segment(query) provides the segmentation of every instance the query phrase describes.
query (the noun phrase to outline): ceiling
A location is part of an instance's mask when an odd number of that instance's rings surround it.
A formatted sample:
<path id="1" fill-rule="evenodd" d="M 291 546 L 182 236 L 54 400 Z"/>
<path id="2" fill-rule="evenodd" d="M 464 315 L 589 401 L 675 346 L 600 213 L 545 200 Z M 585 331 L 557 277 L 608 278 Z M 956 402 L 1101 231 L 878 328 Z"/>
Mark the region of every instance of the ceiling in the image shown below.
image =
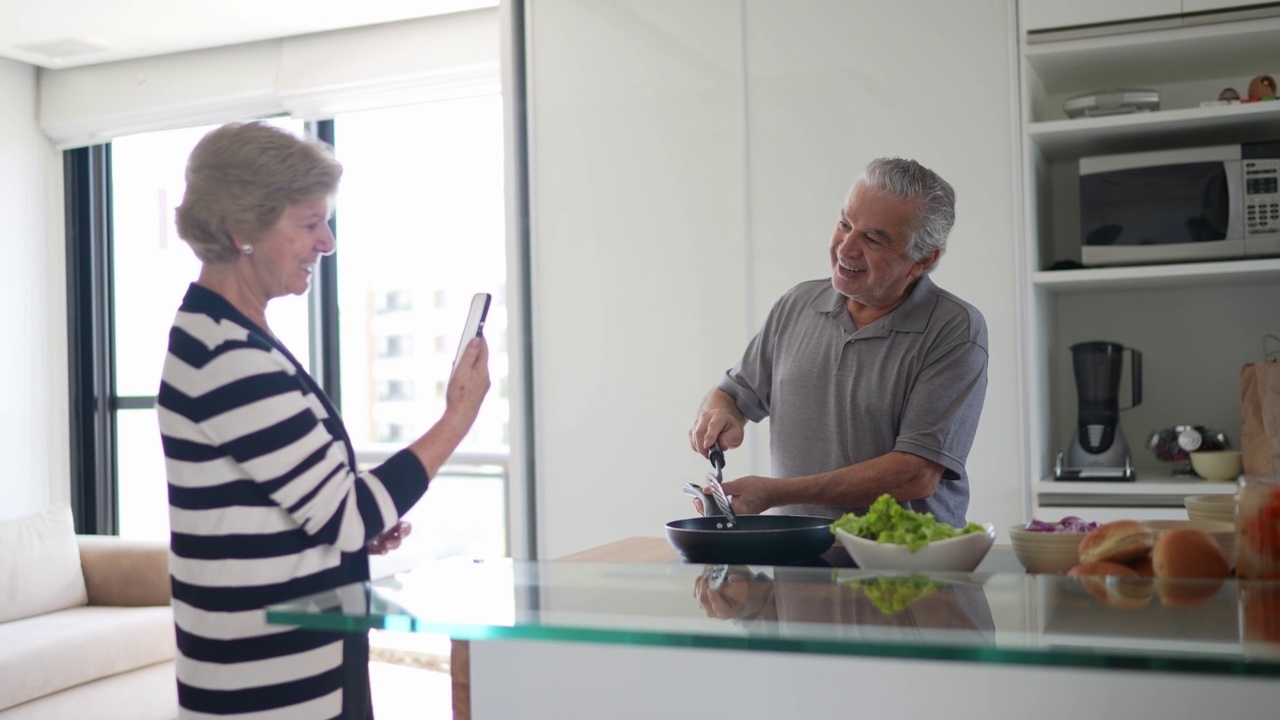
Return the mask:
<path id="1" fill-rule="evenodd" d="M 0 0 L 0 56 L 44 68 L 56 69 L 362 26 L 448 13 L 498 5 L 498 0 L 215 0 Z"/>

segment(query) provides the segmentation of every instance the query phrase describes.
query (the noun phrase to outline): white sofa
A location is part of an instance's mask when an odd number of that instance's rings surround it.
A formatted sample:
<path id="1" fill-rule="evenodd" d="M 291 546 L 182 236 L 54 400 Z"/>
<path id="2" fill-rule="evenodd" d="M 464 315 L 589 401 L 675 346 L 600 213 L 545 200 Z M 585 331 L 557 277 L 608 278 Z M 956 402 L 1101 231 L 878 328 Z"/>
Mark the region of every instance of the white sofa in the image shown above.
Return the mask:
<path id="1" fill-rule="evenodd" d="M 92 718 L 96 720 L 166 720 L 177 717 L 176 685 L 173 662 L 175 647 L 169 584 L 167 547 L 164 543 L 123 540 L 117 537 L 75 535 L 70 510 L 62 506 L 31 516 L 0 521 L 0 720 L 48 720 Z"/>

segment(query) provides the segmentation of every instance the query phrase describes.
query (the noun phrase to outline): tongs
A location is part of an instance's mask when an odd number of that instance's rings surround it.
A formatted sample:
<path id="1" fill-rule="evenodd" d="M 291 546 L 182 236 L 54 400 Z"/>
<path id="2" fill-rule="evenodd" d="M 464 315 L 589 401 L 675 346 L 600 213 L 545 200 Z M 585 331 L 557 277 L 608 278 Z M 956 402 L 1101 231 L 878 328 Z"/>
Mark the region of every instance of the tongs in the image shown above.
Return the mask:
<path id="1" fill-rule="evenodd" d="M 726 518 L 726 525 L 732 527 L 736 525 L 736 515 L 732 509 L 731 503 L 722 486 L 722 472 L 725 462 L 723 452 L 716 442 L 711 448 L 708 457 L 712 465 L 715 469 L 715 473 L 708 473 L 706 477 L 708 483 L 712 489 L 712 495 L 720 511 Z"/>

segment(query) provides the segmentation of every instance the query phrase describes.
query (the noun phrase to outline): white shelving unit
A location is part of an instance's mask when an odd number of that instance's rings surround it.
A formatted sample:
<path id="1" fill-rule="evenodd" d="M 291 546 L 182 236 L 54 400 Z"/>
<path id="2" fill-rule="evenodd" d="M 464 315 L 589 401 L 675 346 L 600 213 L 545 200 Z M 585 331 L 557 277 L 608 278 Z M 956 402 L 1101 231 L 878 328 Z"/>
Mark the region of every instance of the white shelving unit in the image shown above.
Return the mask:
<path id="1" fill-rule="evenodd" d="M 1034 286 L 1055 293 L 1073 293 L 1118 289 L 1162 289 L 1220 285 L 1224 283 L 1252 284 L 1280 284 L 1280 258 L 1265 259 L 1125 267 L 1092 268 L 1072 270 L 1040 271 L 1032 273 L 1031 281 Z"/>
<path id="2" fill-rule="evenodd" d="M 1280 332 L 1280 257 L 1125 267 L 1052 269 L 1057 262 L 1079 263 L 1078 160 L 1085 156 L 1280 139 L 1280 101 L 1206 106 L 1226 86 L 1244 95 L 1251 77 L 1265 73 L 1280 77 L 1280 6 L 1269 9 L 1169 17 L 1123 25 L 1019 32 L 1024 243 L 1020 265 L 1025 429 L 1032 512 L 1044 517 L 1093 507 L 1137 517 L 1185 517 L 1181 499 L 1188 495 L 1234 491 L 1234 484 L 1175 477 L 1146 447 L 1149 433 L 1177 424 L 1197 424 L 1226 432 L 1235 447 L 1239 445 L 1239 368 L 1260 358 L 1262 335 Z M 1069 346 L 1086 340 L 1108 340 L 1141 350 L 1144 361 L 1143 404 L 1120 415 L 1139 479 L 1135 482 L 1054 482 L 1054 459 L 1069 443 L 1076 415 Z M 1161 110 L 1126 115 L 1069 119 L 1062 110 L 1063 101 L 1080 94 L 1120 88 L 1149 88 L 1161 92 Z M 1070 12 L 1055 4 L 1052 14 L 1066 25 L 1088 26 L 1089 17 L 1071 23 Z M 1022 0 L 1025 9 L 1042 10 L 1045 0 Z M 1128 398 L 1127 378 L 1120 397 Z"/>

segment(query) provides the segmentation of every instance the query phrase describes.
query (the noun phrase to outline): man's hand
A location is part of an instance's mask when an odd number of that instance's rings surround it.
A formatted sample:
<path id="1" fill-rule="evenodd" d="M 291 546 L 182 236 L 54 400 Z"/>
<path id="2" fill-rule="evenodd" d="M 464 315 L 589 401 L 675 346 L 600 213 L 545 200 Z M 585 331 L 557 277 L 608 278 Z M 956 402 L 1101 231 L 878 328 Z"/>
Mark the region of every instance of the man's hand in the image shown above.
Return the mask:
<path id="1" fill-rule="evenodd" d="M 695 580 L 693 595 L 708 617 L 723 619 L 729 619 L 735 617 L 745 605 L 751 585 L 752 575 L 747 568 L 718 566 L 707 570 Z"/>
<path id="2" fill-rule="evenodd" d="M 732 397 L 716 387 L 705 399 L 701 410 L 689 434 L 692 449 L 706 458 L 712 445 L 718 443 L 721 449 L 725 451 L 738 447 L 743 443 L 746 419 L 738 409 Z"/>
<path id="3" fill-rule="evenodd" d="M 779 483 L 773 478 L 752 475 L 722 482 L 726 495 L 730 496 L 730 501 L 735 514 L 742 515 L 759 514 L 778 504 L 783 504 L 776 496 L 776 492 L 779 488 Z"/>

